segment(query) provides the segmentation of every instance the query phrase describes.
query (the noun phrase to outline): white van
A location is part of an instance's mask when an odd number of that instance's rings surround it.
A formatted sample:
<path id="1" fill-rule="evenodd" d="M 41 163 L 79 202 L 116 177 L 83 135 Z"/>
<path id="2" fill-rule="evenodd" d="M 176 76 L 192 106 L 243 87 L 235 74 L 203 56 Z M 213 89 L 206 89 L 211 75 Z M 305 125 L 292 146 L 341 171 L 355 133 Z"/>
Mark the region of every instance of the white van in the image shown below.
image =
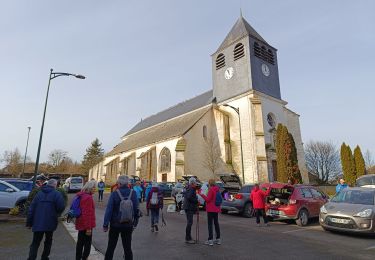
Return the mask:
<path id="1" fill-rule="evenodd" d="M 65 184 L 63 186 L 66 192 L 76 191 L 80 191 L 83 187 L 83 178 L 81 177 L 70 177 L 65 180 Z"/>

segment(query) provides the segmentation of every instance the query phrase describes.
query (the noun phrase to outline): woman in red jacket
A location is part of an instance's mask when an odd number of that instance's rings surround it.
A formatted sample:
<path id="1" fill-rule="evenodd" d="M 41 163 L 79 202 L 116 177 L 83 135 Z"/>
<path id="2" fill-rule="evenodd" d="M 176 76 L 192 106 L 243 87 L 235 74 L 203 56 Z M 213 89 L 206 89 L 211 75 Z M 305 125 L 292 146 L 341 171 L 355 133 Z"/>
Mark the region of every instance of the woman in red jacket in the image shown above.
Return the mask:
<path id="1" fill-rule="evenodd" d="M 76 260 L 81 260 L 81 259 L 85 260 L 89 257 L 91 247 L 92 239 L 92 229 L 96 227 L 95 218 L 95 208 L 94 201 L 92 196 L 95 191 L 96 185 L 95 181 L 91 180 L 85 184 L 81 191 L 76 195 L 80 197 L 80 203 L 81 215 L 76 219 L 75 226 L 78 231 L 78 238 L 76 248 Z"/>
<path id="2" fill-rule="evenodd" d="M 213 246 L 215 242 L 215 244 L 219 245 L 221 244 L 220 233 L 220 228 L 218 220 L 218 214 L 221 210 L 221 206 L 216 206 L 216 196 L 218 192 L 221 197 L 221 193 L 219 192 L 219 188 L 216 184 L 214 179 L 210 179 L 208 183 L 209 183 L 209 190 L 207 196 L 203 194 L 199 193 L 200 196 L 205 200 L 206 204 L 207 217 L 208 223 L 208 227 L 209 235 L 208 240 L 204 243 L 207 245 Z M 215 226 L 216 239 L 214 241 L 213 238 L 213 222 Z"/>
<path id="3" fill-rule="evenodd" d="M 269 226 L 267 218 L 265 211 L 265 201 L 266 193 L 260 189 L 258 184 L 255 184 L 255 185 L 252 191 L 251 190 L 250 198 L 253 204 L 253 207 L 255 211 L 256 218 L 256 222 L 259 227 L 260 225 L 260 215 L 262 215 L 264 221 L 264 225 Z"/>

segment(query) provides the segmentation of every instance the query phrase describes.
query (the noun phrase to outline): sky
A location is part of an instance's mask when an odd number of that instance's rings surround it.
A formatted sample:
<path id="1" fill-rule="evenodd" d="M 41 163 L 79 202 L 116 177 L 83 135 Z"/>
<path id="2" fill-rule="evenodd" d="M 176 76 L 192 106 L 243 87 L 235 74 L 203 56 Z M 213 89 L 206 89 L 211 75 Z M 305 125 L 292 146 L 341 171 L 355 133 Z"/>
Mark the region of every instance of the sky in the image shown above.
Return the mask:
<path id="1" fill-rule="evenodd" d="M 36 156 L 49 74 L 51 67 L 57 72 L 80 73 L 86 76 L 85 81 L 70 77 L 60 77 L 52 80 L 48 101 L 40 161 L 45 161 L 52 150 L 59 149 L 66 151 L 73 160 L 81 161 L 86 149 L 95 138 L 99 138 L 106 153 L 121 141 L 121 137 L 140 120 L 169 107 L 198 95 L 212 88 L 211 57 L 239 17 L 241 8 L 244 17 L 266 41 L 278 50 L 278 59 L 282 99 L 288 102 L 288 107 L 300 115 L 301 130 L 304 144 L 310 140 L 331 141 L 339 146 L 344 141 L 351 146 L 360 145 L 363 151 L 368 149 L 375 155 L 374 121 L 375 79 L 375 1 L 323 0 L 235 0 L 231 1 L 213 0 L 196 0 L 184 1 L 168 0 L 120 1 L 67 0 L 61 1 L 42 0 L 26 1 L 14 0 L 0 2 L 0 39 L 0 91 L 1 99 L 0 156 L 6 151 L 17 149 L 24 155 L 27 138 L 27 126 L 31 127 L 28 155 L 34 161 Z"/>

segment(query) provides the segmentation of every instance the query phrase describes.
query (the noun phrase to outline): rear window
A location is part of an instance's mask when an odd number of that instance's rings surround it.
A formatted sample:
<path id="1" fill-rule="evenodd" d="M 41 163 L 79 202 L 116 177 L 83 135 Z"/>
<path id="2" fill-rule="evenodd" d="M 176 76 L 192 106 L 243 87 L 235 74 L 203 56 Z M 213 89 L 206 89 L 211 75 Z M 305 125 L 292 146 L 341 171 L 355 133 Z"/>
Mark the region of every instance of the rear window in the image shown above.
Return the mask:
<path id="1" fill-rule="evenodd" d="M 357 186 L 362 187 L 360 186 L 371 185 L 375 185 L 375 175 L 370 175 L 372 176 L 364 176 L 359 178 L 356 182 Z"/>
<path id="2" fill-rule="evenodd" d="M 342 203 L 358 204 L 367 205 L 374 205 L 374 201 L 375 191 L 370 189 L 365 191 L 361 190 L 351 190 L 345 189 L 341 191 L 336 195 L 336 196 L 332 198 L 331 202 Z"/>
<path id="3" fill-rule="evenodd" d="M 81 183 L 84 181 L 80 178 L 75 178 L 73 179 L 72 177 L 71 182 L 72 183 Z"/>
<path id="4" fill-rule="evenodd" d="M 252 188 L 252 186 L 244 186 L 240 189 L 239 193 L 250 193 Z"/>

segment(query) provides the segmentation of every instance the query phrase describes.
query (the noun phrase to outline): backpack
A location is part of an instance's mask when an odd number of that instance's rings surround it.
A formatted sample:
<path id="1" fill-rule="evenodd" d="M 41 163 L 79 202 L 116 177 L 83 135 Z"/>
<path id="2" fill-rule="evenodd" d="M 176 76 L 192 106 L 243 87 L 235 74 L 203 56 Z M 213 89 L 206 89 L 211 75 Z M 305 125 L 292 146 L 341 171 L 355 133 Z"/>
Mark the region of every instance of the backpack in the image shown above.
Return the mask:
<path id="1" fill-rule="evenodd" d="M 119 207 L 119 223 L 124 224 L 132 224 L 134 219 L 133 204 L 132 200 L 131 200 L 133 189 L 131 189 L 130 193 L 127 199 L 124 198 L 121 193 L 119 189 L 116 190 L 116 191 L 121 199 Z"/>
<path id="2" fill-rule="evenodd" d="M 155 190 L 152 194 L 150 201 L 150 204 L 154 206 L 158 205 L 159 203 L 158 192 L 156 191 L 155 193 Z"/>
<path id="3" fill-rule="evenodd" d="M 220 192 L 218 192 L 216 193 L 215 202 L 215 206 L 219 206 L 217 207 L 221 206 L 221 205 L 223 201 L 223 200 L 222 196 Z"/>
<path id="4" fill-rule="evenodd" d="M 81 210 L 80 206 L 81 196 L 75 196 L 72 202 L 70 209 L 66 215 L 67 217 L 67 221 L 69 224 L 71 220 L 75 218 L 79 218 L 81 215 Z"/>

